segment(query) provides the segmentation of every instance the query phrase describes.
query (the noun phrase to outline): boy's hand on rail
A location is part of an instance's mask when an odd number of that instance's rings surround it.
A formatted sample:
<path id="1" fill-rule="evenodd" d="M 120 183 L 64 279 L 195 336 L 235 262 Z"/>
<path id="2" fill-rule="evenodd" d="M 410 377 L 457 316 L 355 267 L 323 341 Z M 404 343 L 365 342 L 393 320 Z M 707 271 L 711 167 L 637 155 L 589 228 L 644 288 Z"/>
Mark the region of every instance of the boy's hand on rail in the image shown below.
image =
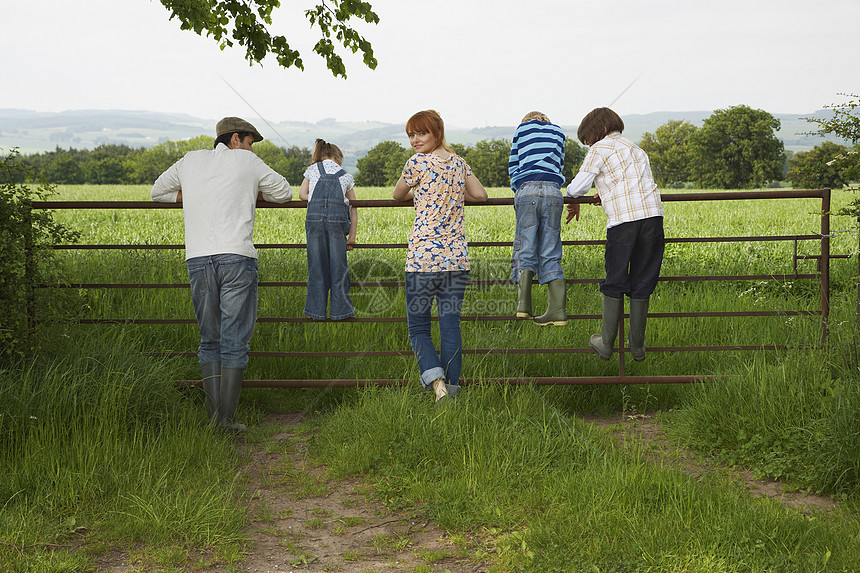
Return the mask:
<path id="1" fill-rule="evenodd" d="M 567 204 L 567 210 L 568 214 L 565 223 L 567 224 L 575 218 L 578 222 L 580 214 L 580 204 L 578 203 Z"/>

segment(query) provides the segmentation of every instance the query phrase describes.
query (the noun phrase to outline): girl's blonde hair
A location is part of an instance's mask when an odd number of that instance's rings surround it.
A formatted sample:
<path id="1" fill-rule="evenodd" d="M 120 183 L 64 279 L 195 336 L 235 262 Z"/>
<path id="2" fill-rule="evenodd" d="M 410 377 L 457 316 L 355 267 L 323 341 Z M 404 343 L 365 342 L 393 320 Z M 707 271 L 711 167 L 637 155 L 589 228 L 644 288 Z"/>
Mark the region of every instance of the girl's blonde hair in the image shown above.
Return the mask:
<path id="1" fill-rule="evenodd" d="M 320 138 L 316 139 L 312 155 L 312 164 L 317 163 L 325 159 L 331 159 L 340 164 L 343 160 L 343 154 L 339 147 Z"/>
<path id="2" fill-rule="evenodd" d="M 406 134 L 420 132 L 432 134 L 436 140 L 437 146 L 441 145 L 447 152 L 454 153 L 454 151 L 448 144 L 445 138 L 444 129 L 444 123 L 440 115 L 434 110 L 424 110 L 416 113 L 406 122 Z"/>
<path id="3" fill-rule="evenodd" d="M 541 112 L 537 111 L 533 111 L 526 114 L 520 122 L 523 123 L 533 120 L 537 120 L 546 123 L 551 123 L 551 122 L 547 115 Z"/>

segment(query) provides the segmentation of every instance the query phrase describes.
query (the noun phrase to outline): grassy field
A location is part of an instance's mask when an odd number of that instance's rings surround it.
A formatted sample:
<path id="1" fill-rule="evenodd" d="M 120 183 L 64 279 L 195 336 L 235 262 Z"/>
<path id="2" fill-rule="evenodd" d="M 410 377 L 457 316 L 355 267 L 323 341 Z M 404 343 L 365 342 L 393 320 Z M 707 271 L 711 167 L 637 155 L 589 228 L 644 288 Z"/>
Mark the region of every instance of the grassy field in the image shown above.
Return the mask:
<path id="1" fill-rule="evenodd" d="M 653 318 L 648 322 L 648 347 L 788 344 L 786 351 L 651 352 L 641 365 L 627 360 L 627 375 L 715 374 L 716 382 L 691 385 L 515 387 L 486 383 L 469 386 L 455 408 L 440 414 L 416 385 L 418 371 L 412 356 L 360 358 L 251 358 L 248 379 L 393 378 L 410 380 L 406 388 L 364 389 L 245 390 L 241 410 L 252 425 L 267 413 L 297 409 L 312 414 L 318 432 L 310 453 L 335 475 L 368 474 L 386 504 L 426 505 L 437 522 L 457 536 L 481 531 L 487 541 L 472 550 L 501 571 L 855 571 L 860 560 L 857 486 L 860 482 L 860 397 L 856 337 L 857 261 L 833 260 L 829 342 L 821 347 L 820 317 Z M 44 351 L 31 361 L 0 373 L 0 468 L 8 479 L 0 481 L 0 556 L 21 571 L 88 571 L 97 552 L 131 543 L 148 547 L 153 562 L 180 572 L 200 550 L 240 571 L 245 492 L 235 470 L 241 456 L 224 437 L 201 431 L 204 416 L 199 394 L 172 381 L 199 377 L 195 358 L 155 358 L 149 352 L 196 350 L 196 325 L 55 325 L 44 329 Z M 810 516 L 769 501 L 754 500 L 719 474 L 695 478 L 650 462 L 642 447 L 619 445 L 580 418 L 583 414 L 646 413 L 657 416 L 677 443 L 841 501 L 836 513 Z M 810 234 L 820 231 L 820 201 L 802 200 L 665 203 L 668 238 Z M 821 298 L 816 280 L 662 281 L 653 297 L 650 312 L 818 310 Z M 409 349 L 405 323 L 260 323 L 251 346 L 256 351 L 349 350 L 359 352 Z M 791 274 L 794 246 L 791 242 L 673 244 L 667 247 L 662 276 Z M 186 283 L 182 251 L 59 251 L 55 271 L 64 282 Z M 180 289 L 49 289 L 41 295 L 71 300 L 79 318 L 193 318 L 188 290 Z M 83 232 L 82 243 L 182 243 L 181 211 L 57 211 L 56 218 Z M 533 376 L 612 376 L 618 364 L 580 353 L 466 355 L 463 376 L 480 379 Z M 599 325 L 596 319 L 572 320 L 568 327 L 540 329 L 525 321 L 463 322 L 464 348 L 582 348 Z M 412 215 L 408 208 L 361 208 L 358 243 L 404 243 Z M 359 248 L 348 254 L 352 281 L 402 281 L 403 251 Z M 515 222 L 512 207 L 467 207 L 469 241 L 511 241 Z M 259 210 L 255 240 L 259 243 L 302 243 L 303 209 Z M 260 250 L 260 281 L 303 281 L 307 277 L 304 250 Z M 510 315 L 515 311 L 515 286 L 474 286 L 467 291 L 464 315 Z M 353 288 L 358 316 L 404 316 L 403 289 Z M 260 317 L 301 317 L 303 287 L 260 287 Z M 510 248 L 471 247 L 472 280 L 506 279 L 510 271 Z M 567 246 L 563 263 L 568 278 L 601 278 L 601 246 Z M 148 187 L 60 187 L 58 199 L 147 200 Z M 605 217 L 599 208 L 584 205 L 582 220 L 562 227 L 562 240 L 604 239 Z M 590 315 L 600 313 L 600 295 L 595 283 L 569 285 L 568 313 Z M 832 253 L 857 253 L 856 221 L 833 217 Z M 389 198 L 387 189 L 358 189 L 359 198 Z M 545 306 L 545 289 L 534 287 L 536 308 Z M 798 262 L 800 273 L 814 273 L 814 260 Z M 801 243 L 800 253 L 817 253 L 817 242 Z M 835 192 L 833 210 L 851 198 Z M 86 551 L 70 550 L 85 533 Z M 491 196 L 509 196 L 509 190 L 492 190 Z"/>

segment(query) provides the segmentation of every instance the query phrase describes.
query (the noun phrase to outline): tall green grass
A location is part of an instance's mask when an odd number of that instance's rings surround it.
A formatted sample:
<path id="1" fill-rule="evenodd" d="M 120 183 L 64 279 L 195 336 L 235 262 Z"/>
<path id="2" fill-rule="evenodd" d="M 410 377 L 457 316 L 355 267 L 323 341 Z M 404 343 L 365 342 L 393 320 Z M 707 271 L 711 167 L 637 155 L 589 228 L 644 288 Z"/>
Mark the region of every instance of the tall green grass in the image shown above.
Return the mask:
<path id="1" fill-rule="evenodd" d="M 784 353 L 757 352 L 748 362 L 729 365 L 722 369 L 719 383 L 694 386 L 687 393 L 680 406 L 669 419 L 673 435 L 680 441 L 730 462 L 752 467 L 759 475 L 786 479 L 800 487 L 850 500 L 855 508 L 860 498 L 860 389 L 858 371 L 857 317 L 851 305 L 855 300 L 843 298 L 832 318 L 828 345 L 822 349 L 798 349 Z"/>
<path id="2" fill-rule="evenodd" d="M 207 429 L 197 393 L 176 387 L 172 363 L 143 356 L 135 337 L 118 331 L 110 340 L 80 331 L 58 335 L 38 358 L 0 372 L 0 444 L 0 561 L 9 564 L 9 571 L 81 571 L 92 564 L 85 551 L 74 551 L 73 547 L 118 543 L 173 543 L 201 547 L 236 547 L 240 541 L 244 517 L 238 502 L 244 485 L 235 470 L 236 457 L 226 440 Z"/>
<path id="3" fill-rule="evenodd" d="M 744 489 L 716 473 L 693 477 L 670 465 L 654 464 L 642 444 L 619 446 L 602 431 L 562 413 L 536 390 L 488 384 L 464 389 L 451 407 L 437 409 L 416 388 L 361 391 L 361 399 L 328 415 L 310 449 L 337 475 L 368 473 L 376 477 L 377 497 L 389 505 L 423 506 L 444 528 L 468 533 L 472 548 L 502 571 L 852 571 L 860 557 L 860 522 L 849 516 L 808 516 L 769 500 L 751 501 Z"/>

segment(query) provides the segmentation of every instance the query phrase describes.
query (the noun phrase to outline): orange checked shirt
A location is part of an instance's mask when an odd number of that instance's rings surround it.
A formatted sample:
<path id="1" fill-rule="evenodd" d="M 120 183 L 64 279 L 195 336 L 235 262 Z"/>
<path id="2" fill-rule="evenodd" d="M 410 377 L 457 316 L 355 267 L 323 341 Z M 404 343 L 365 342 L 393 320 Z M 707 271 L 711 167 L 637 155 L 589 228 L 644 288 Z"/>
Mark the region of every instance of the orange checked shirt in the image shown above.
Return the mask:
<path id="1" fill-rule="evenodd" d="M 664 215 L 659 191 L 652 175 L 649 158 L 643 150 L 617 132 L 612 132 L 590 147 L 576 178 L 568 188 L 567 195 L 573 197 L 585 195 L 593 182 L 608 220 L 607 229 L 619 224 Z"/>

